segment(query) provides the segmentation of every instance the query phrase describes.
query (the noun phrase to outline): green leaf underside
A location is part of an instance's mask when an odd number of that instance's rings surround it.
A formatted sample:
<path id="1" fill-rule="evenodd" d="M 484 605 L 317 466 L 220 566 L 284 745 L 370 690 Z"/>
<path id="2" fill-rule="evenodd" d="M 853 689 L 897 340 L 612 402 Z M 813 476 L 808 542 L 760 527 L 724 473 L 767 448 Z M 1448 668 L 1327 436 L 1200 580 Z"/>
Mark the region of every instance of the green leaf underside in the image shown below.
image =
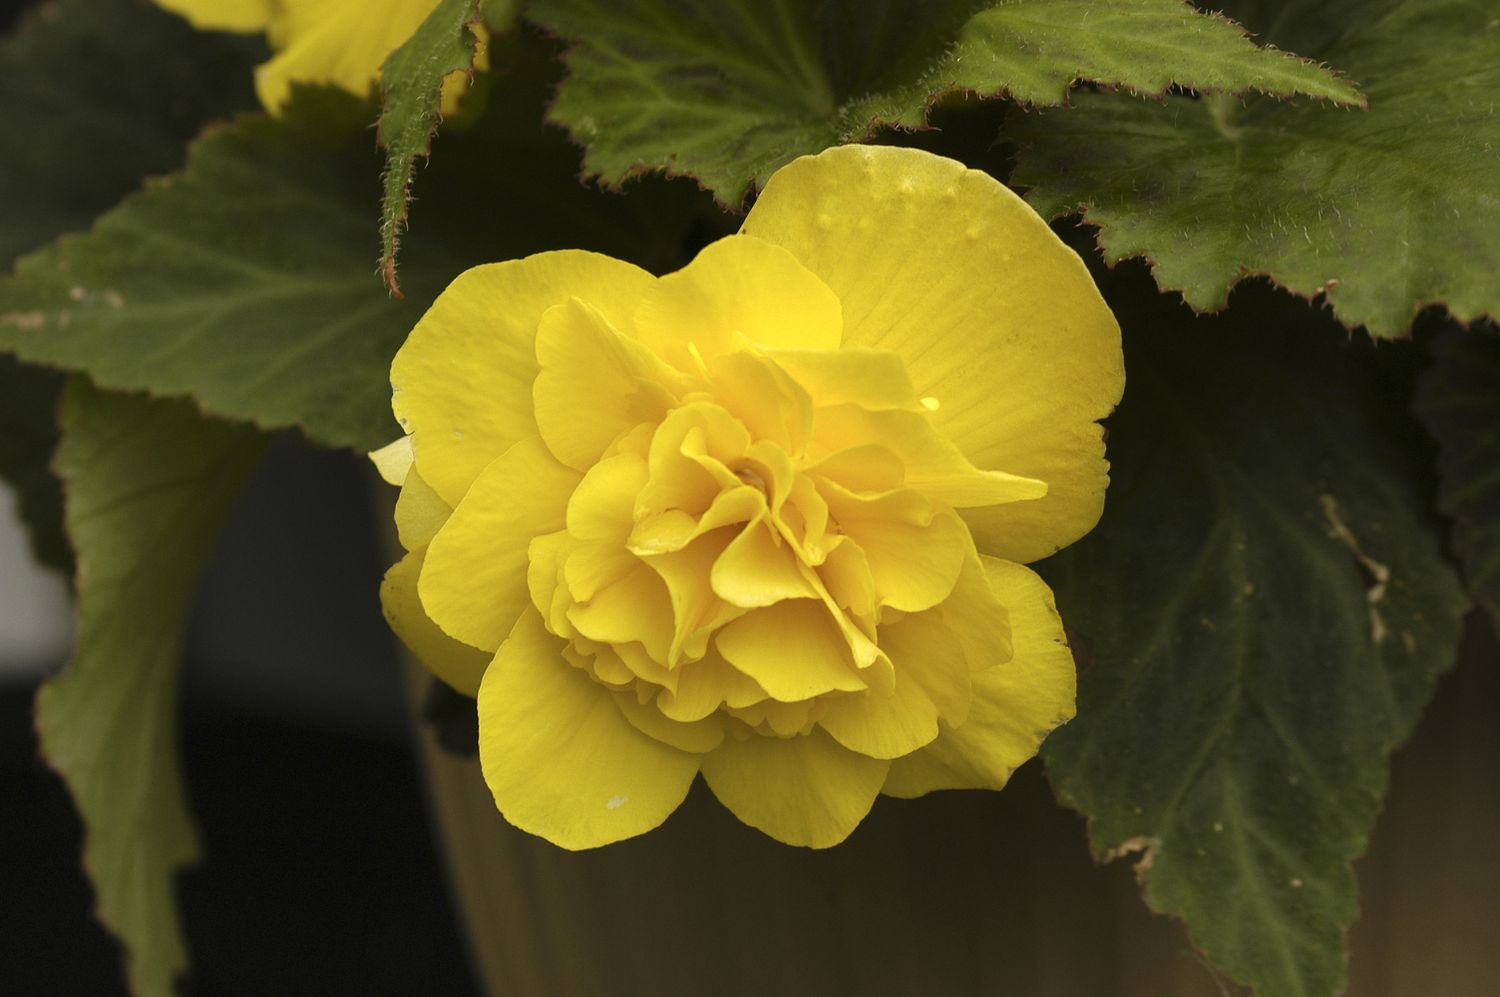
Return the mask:
<path id="1" fill-rule="evenodd" d="M 1420 379 L 1415 410 L 1440 445 L 1438 506 L 1453 520 L 1452 545 L 1463 566 L 1470 593 L 1486 607 L 1500 628 L 1500 341 L 1494 334 L 1469 334 L 1449 330 L 1434 341 L 1434 364 Z"/>
<path id="2" fill-rule="evenodd" d="M 202 418 L 187 401 L 161 401 L 100 391 L 75 377 L 63 394 L 63 440 L 55 464 L 66 482 L 68 530 L 78 554 L 77 588 L 80 626 L 73 659 L 64 673 L 44 684 L 37 697 L 37 722 L 43 754 L 67 783 L 85 824 L 84 865 L 95 887 L 99 917 L 124 941 L 130 989 L 140 995 L 167 995 L 187 962 L 173 898 L 173 872 L 196 855 L 196 842 L 177 773 L 177 677 L 183 629 L 196 580 L 224 516 L 259 453 L 260 440 L 252 428 Z"/>
<path id="3" fill-rule="evenodd" d="M 1078 718 L 1049 738 L 1043 754 L 1060 797 L 1089 817 L 1091 845 L 1101 858 L 1140 852 L 1137 868 L 1149 906 L 1184 919 L 1193 940 L 1220 969 L 1269 996 L 1296 997 L 1341 993 L 1345 971 L 1342 933 L 1357 911 L 1350 861 L 1363 852 L 1387 781 L 1387 755 L 1412 731 L 1438 674 L 1453 661 L 1466 599 L 1442 551 L 1421 487 L 1423 458 L 1375 380 L 1371 344 L 1353 345 L 1301 303 L 1261 287 L 1223 319 L 1195 320 L 1163 301 L 1126 316 L 1129 386 L 1108 436 L 1113 479 L 1103 520 L 1091 535 L 1043 566 L 1070 629 L 1084 636 Z"/>
<path id="4" fill-rule="evenodd" d="M 509 72 L 495 80 L 486 116 L 474 128 L 437 139 L 441 152 L 426 172 L 422 215 L 406 239 L 406 300 L 389 299 L 372 264 L 370 220 L 378 202 L 379 155 L 369 137 L 370 106 L 338 91 L 301 88 L 281 120 L 255 116 L 210 131 L 192 147 L 186 170 L 127 199 L 84 236 L 70 237 L 21 261 L 14 279 L 0 282 L 0 346 L 32 362 L 85 371 L 101 386 L 166 395 L 192 394 L 208 412 L 269 427 L 300 426 L 315 443 L 371 449 L 400 433 L 389 411 L 389 359 L 435 295 L 465 267 L 565 247 L 592 248 L 654 268 L 679 264 L 678 247 L 706 201 L 685 185 L 657 182 L 626 198 L 586 188 L 576 180 L 576 154 L 560 130 L 539 128 L 550 85 L 548 52 L 530 35 L 502 55 Z"/>
<path id="5" fill-rule="evenodd" d="M 1048 216 L 1080 208 L 1100 229 L 1100 243 L 1111 261 L 1142 254 L 1150 260 L 1160 287 L 1180 291 L 1196 309 L 1222 309 L 1230 286 L 1247 274 L 1263 274 L 1304 297 L 1323 293 L 1342 322 L 1382 336 L 1402 335 L 1425 304 L 1440 303 L 1465 322 L 1500 310 L 1500 119 L 1500 22 L 1489 0 L 1385 0 L 1382 11 L 1355 6 L 1337 30 L 1318 18 L 1311 0 L 1288 4 L 1266 27 L 1269 38 L 1330 62 L 1359 83 L 1369 99 L 1368 111 L 1250 99 L 1169 97 L 1163 105 L 1082 94 L 1072 110 L 1018 118 L 1014 134 L 1023 150 L 1014 178 L 1040 213 Z"/>
<path id="6" fill-rule="evenodd" d="M 16 257 L 70 230 L 81 229 L 135 187 L 145 175 L 170 170 L 181 162 L 186 142 L 207 119 L 254 105 L 250 74 L 257 48 L 227 36 L 198 34 L 164 11 L 123 0 L 56 0 L 33 11 L 15 32 L 0 41 L 0 122 L 8 139 L 0 148 L 0 270 L 8 270 Z M 60 486 L 47 467 L 57 441 L 54 412 L 62 377 L 0 357 L 0 473 L 15 489 L 36 557 L 42 562 L 66 570 L 72 559 L 62 528 Z"/>
<path id="7" fill-rule="evenodd" d="M 1041 104 L 1064 104 L 1075 81 L 1092 81 L 1158 95 L 1174 84 L 1202 90 L 1304 94 L 1346 103 L 1359 101 L 1357 90 L 1333 74 L 1287 54 L 1256 48 L 1234 24 L 1174 0 L 1014 0 L 1003 4 L 968 0 L 792 3 L 708 0 L 533 0 L 525 16 L 576 43 L 565 57 L 570 71 L 550 115 L 586 147 L 585 172 L 614 185 L 635 174 L 658 169 L 693 176 L 732 207 L 785 162 L 834 144 L 867 138 L 880 126 L 923 127 L 930 104 L 945 94 L 966 91 Z"/>
<path id="8" fill-rule="evenodd" d="M 410 39 L 388 57 L 381 74 L 382 108 L 377 131 L 378 144 L 387 151 L 383 184 L 381 269 L 388 287 L 397 293 L 396 259 L 401 232 L 407 221 L 410 186 L 417 159 L 428 157 L 431 141 L 440 120 L 442 80 L 451 73 L 472 70 L 477 43 L 470 26 L 480 19 L 480 0 L 442 0 Z"/>

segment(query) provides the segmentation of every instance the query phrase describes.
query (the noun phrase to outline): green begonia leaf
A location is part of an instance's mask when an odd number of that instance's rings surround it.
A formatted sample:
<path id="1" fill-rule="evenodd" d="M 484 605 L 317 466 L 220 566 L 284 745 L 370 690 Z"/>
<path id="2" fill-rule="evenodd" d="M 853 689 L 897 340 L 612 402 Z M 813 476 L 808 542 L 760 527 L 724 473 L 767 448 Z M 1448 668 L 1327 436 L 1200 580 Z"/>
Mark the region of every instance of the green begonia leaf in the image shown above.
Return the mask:
<path id="1" fill-rule="evenodd" d="M 1415 424 L 1388 396 L 1371 343 L 1349 343 L 1337 326 L 1290 297 L 1260 286 L 1222 318 L 1195 320 L 1167 298 L 1117 311 L 1125 328 L 1129 377 L 1124 403 L 1110 422 L 1112 477 L 1104 517 L 1095 532 L 1039 568 L 1055 587 L 1063 619 L 1078 636 L 1081 675 L 1077 719 L 1048 738 L 1043 755 L 1060 798 L 1088 816 L 1091 845 L 1101 859 L 1139 853 L 1136 869 L 1151 908 L 1183 918 L 1193 940 L 1216 966 L 1266 995 L 1327 997 L 1343 990 L 1343 932 L 1357 911 L 1351 861 L 1363 851 L 1387 784 L 1387 757 L 1411 732 L 1439 674 L 1454 658 L 1466 598 L 1442 550 L 1424 491 L 1425 456 Z"/>
<path id="2" fill-rule="evenodd" d="M 678 265 L 683 239 L 702 216 L 703 201 L 688 185 L 659 182 L 627 198 L 586 188 L 576 180 L 576 154 L 560 131 L 538 127 L 551 82 L 548 55 L 529 37 L 504 55 L 508 73 L 494 80 L 486 117 L 471 129 L 439 137 L 419 221 L 406 238 L 405 300 L 389 299 L 372 264 L 380 159 L 369 135 L 370 107 L 338 91 L 301 89 L 281 119 L 252 116 L 210 131 L 192 147 L 184 172 L 128 198 L 84 236 L 70 237 L 19 262 L 16 277 L 0 282 L 0 346 L 28 361 L 85 371 L 102 387 L 194 396 L 208 412 L 269 427 L 300 426 L 315 443 L 371 449 L 399 434 L 389 408 L 389 360 L 427 305 L 463 268 L 570 245 L 604 252 L 651 267 Z"/>
<path id="3" fill-rule="evenodd" d="M 14 278 L 0 283 L 0 345 L 29 361 L 87 371 L 100 386 L 165 394 L 194 393 L 211 412 L 272 426 L 303 424 L 319 443 L 376 445 L 371 414 L 388 406 L 389 385 L 381 369 L 421 309 L 388 301 L 372 268 L 371 227 L 380 162 L 367 131 L 368 106 L 334 91 L 306 91 L 280 121 L 256 115 L 210 131 L 191 148 L 187 169 L 167 181 L 151 184 L 100 219 L 90 234 L 69 237 L 20 261 Z"/>
<path id="4" fill-rule="evenodd" d="M 173 872 L 197 853 L 177 771 L 177 679 L 183 629 L 197 578 L 224 516 L 260 451 L 259 437 L 252 428 L 202 418 L 188 401 L 161 401 L 100 391 L 75 377 L 63 395 L 63 441 L 55 460 L 67 492 L 66 524 L 79 558 L 76 579 L 80 623 L 73 658 L 65 671 L 42 686 L 37 699 L 37 724 L 43 754 L 66 781 L 85 823 L 84 864 L 96 891 L 98 915 L 125 944 L 127 976 L 133 993 L 152 996 L 173 994 L 173 978 L 185 968 L 186 957 L 173 898 Z"/>
<path id="5" fill-rule="evenodd" d="M 480 0 L 441 0 L 413 36 L 387 59 L 381 74 L 382 108 L 377 130 L 378 143 L 387 151 L 383 188 L 381 270 L 388 287 L 399 294 L 395 261 L 401 233 L 406 223 L 412 178 L 418 158 L 426 158 L 441 117 L 441 91 L 444 78 L 451 73 L 472 70 L 477 44 L 472 28 L 480 19 Z"/>
<path id="6" fill-rule="evenodd" d="M 1031 189 L 1027 199 L 1046 216 L 1081 208 L 1100 229 L 1099 242 L 1110 260 L 1144 254 L 1163 288 L 1180 291 L 1196 309 L 1223 308 L 1230 288 L 1245 275 L 1262 274 L 1302 296 L 1324 295 L 1342 322 L 1385 336 L 1403 334 L 1422 307 L 1440 301 L 1464 322 L 1500 311 L 1500 112 L 1493 97 L 1500 84 L 1500 32 L 1490 0 L 1387 0 L 1368 6 L 1345 4 L 1331 13 L 1309 0 L 1298 0 L 1265 17 L 1246 16 L 1251 28 L 1265 26 L 1269 40 L 1327 60 L 1357 81 L 1368 96 L 1368 111 L 1257 99 L 1170 97 L 1162 104 L 1083 94 L 1072 109 L 1016 118 L 1014 136 L 1024 148 L 1014 179 Z"/>
<path id="7" fill-rule="evenodd" d="M 0 119 L 8 139 L 0 148 L 0 270 L 8 270 L 17 255 L 41 245 L 65 231 L 82 229 L 150 174 L 175 168 L 182 161 L 184 146 L 205 120 L 252 105 L 251 72 L 256 48 L 232 37 L 196 34 L 178 19 L 155 8 L 121 0 L 56 0 L 33 11 L 14 33 L 0 41 Z M 55 409 L 62 378 L 0 356 L 0 473 L 16 489 L 35 555 L 43 562 L 66 570 L 72 559 L 61 527 L 61 490 L 47 466 L 56 443 Z"/>
<path id="8" fill-rule="evenodd" d="M 566 57 L 570 71 L 550 115 L 586 147 L 585 172 L 615 184 L 636 173 L 658 169 L 694 176 L 728 205 L 739 205 L 750 188 L 791 159 L 838 143 L 867 138 L 880 126 L 922 127 L 931 104 L 946 94 L 968 91 L 985 96 L 1008 95 L 1032 104 L 1063 104 L 1079 79 L 1159 95 L 1171 85 L 1238 93 L 1253 89 L 1283 96 L 1300 93 L 1347 103 L 1359 101 L 1356 89 L 1333 74 L 1287 54 L 1256 48 L 1234 24 L 1174 0 L 1010 0 L 1006 2 L 887 0 L 871 3 L 830 0 L 808 4 L 738 0 L 533 0 L 524 11 L 534 22 L 577 42 Z"/>
<path id="9" fill-rule="evenodd" d="M 32 11 L 13 34 L 0 41 L 0 118 L 7 138 L 0 150 L 0 202 L 4 208 L 4 224 L 0 226 L 0 264 L 7 269 L 14 258 L 65 232 L 86 229 L 95 217 L 138 186 L 143 177 L 177 168 L 185 146 L 206 121 L 256 106 L 251 79 L 260 46 L 240 37 L 196 32 L 180 19 L 153 6 L 126 0 L 54 0 Z"/>
<path id="10" fill-rule="evenodd" d="M 1453 520 L 1452 545 L 1461 562 L 1471 594 L 1486 607 L 1500 628 L 1500 339 L 1491 334 L 1469 334 L 1449 330 L 1434 341 L 1434 364 L 1420 379 L 1415 409 L 1441 447 L 1439 506 Z"/>

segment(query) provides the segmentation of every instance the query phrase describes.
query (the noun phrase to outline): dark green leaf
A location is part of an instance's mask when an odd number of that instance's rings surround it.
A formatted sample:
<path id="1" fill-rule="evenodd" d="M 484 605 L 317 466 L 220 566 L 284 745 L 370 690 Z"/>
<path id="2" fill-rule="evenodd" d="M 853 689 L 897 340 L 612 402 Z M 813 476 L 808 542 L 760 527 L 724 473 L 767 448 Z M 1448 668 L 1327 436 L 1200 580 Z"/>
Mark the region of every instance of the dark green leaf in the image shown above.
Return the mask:
<path id="1" fill-rule="evenodd" d="M 412 37 L 388 57 L 381 74 L 382 108 L 377 131 L 378 143 L 387 151 L 383 187 L 381 270 L 388 288 L 399 295 L 396 267 L 398 244 L 407 219 L 410 187 L 417 159 L 429 156 L 431 140 L 441 118 L 441 91 L 444 78 L 455 72 L 472 70 L 477 45 L 472 27 L 480 18 L 480 0 L 441 0 Z"/>
<path id="2" fill-rule="evenodd" d="M 172 170 L 182 162 L 184 147 L 205 122 L 255 105 L 251 76 L 258 46 L 233 36 L 196 33 L 178 18 L 135 0 L 54 0 L 34 10 L 17 31 L 0 42 L 0 120 L 7 140 L 0 147 L 0 203 L 4 209 L 4 224 L 0 226 L 0 267 L 7 268 L 15 257 L 65 232 L 86 229 L 96 216 L 138 186 L 143 176 Z"/>
<path id="3" fill-rule="evenodd" d="M 379 198 L 379 155 L 369 138 L 370 107 L 336 91 L 302 89 L 283 118 L 249 117 L 210 132 L 194 145 L 185 171 L 126 200 L 84 237 L 69 238 L 20 262 L 16 278 L 0 283 L 0 349 L 13 349 L 25 360 L 86 371 L 103 387 L 193 395 L 212 413 L 271 427 L 300 425 L 315 442 L 372 449 L 400 432 L 389 413 L 389 359 L 432 298 L 466 266 L 567 246 L 599 250 L 650 266 L 674 263 L 702 202 L 684 185 L 657 184 L 630 199 L 587 189 L 575 180 L 576 155 L 560 132 L 539 128 L 549 84 L 545 55 L 530 37 L 502 63 L 514 69 L 494 82 L 487 117 L 472 129 L 438 139 L 443 151 L 427 172 L 428 195 L 406 245 L 406 301 L 389 300 L 372 265 L 370 221 Z"/>
<path id="4" fill-rule="evenodd" d="M 1500 309 L 1500 116 L 1494 96 L 1500 85 L 1500 32 L 1490 0 L 1385 0 L 1373 6 L 1345 3 L 1334 13 L 1306 0 L 1262 12 L 1263 4 L 1247 4 L 1247 24 L 1267 27 L 1270 40 L 1327 60 L 1359 82 L 1369 98 L 1368 112 L 1258 99 L 1169 97 L 1163 104 L 1081 94 L 1074 109 L 1016 119 L 1015 136 L 1024 150 L 1015 177 L 1039 212 L 1049 215 L 1081 208 L 1100 229 L 1100 243 L 1111 260 L 1144 254 L 1163 288 L 1179 290 L 1196 309 L 1223 308 L 1229 288 L 1246 274 L 1264 274 L 1302 296 L 1324 295 L 1342 321 L 1383 336 L 1404 334 L 1421 307 L 1439 301 L 1466 322 Z"/>
<path id="5" fill-rule="evenodd" d="M 1223 318 L 1195 320 L 1180 306 L 1152 296 L 1141 272 L 1142 306 L 1122 311 L 1129 377 L 1124 403 L 1109 425 L 1113 484 L 1097 531 L 1041 567 L 1055 587 L 1065 622 L 1083 637 L 1078 718 L 1048 739 L 1044 754 L 1059 796 L 1089 817 L 1091 844 L 1101 858 L 1142 852 L 1137 868 L 1150 907 L 1183 918 L 1194 941 L 1218 967 L 1268 996 L 1338 994 L 1344 982 L 1343 931 L 1357 912 L 1350 861 L 1363 852 L 1387 782 L 1387 756 L 1412 730 L 1440 672 L 1452 663 L 1466 600 L 1442 549 L 1425 490 L 1425 455 L 1415 426 L 1382 385 L 1382 364 L 1414 357 L 1355 342 L 1299 301 L 1258 285 Z"/>
<path id="6" fill-rule="evenodd" d="M 196 843 L 177 775 L 177 674 L 184 625 L 196 580 L 222 520 L 261 447 L 256 433 L 247 427 L 201 418 L 191 404 L 101 392 L 76 377 L 64 394 L 58 468 L 66 483 L 68 532 L 76 547 L 80 628 L 73 658 L 65 672 L 44 684 L 37 698 L 37 722 L 43 754 L 68 784 L 85 826 L 84 864 L 95 887 L 98 917 L 124 941 L 130 989 L 140 995 L 167 995 L 187 962 L 173 899 L 173 872 L 196 855 Z"/>
<path id="7" fill-rule="evenodd" d="M 1462 564 L 1471 594 L 1484 605 L 1500 627 L 1500 340 L 1493 335 L 1447 331 L 1433 343 L 1434 363 L 1420 380 L 1415 409 L 1441 447 L 1439 506 L 1454 522 L 1452 545 Z"/>
<path id="8" fill-rule="evenodd" d="M 175 168 L 182 160 L 186 142 L 208 118 L 231 113 L 254 102 L 250 85 L 255 46 L 225 36 L 197 34 L 165 12 L 125 0 L 57 0 L 34 11 L 15 33 L 0 41 L 0 126 L 7 138 L 0 151 L 0 270 L 8 270 L 17 255 L 41 245 L 65 231 L 82 229 L 136 186 L 145 175 Z M 0 441 L 0 473 L 18 492 L 21 516 L 29 528 L 34 554 L 43 562 L 67 570 L 72 558 L 62 530 L 60 487 L 47 466 L 58 439 L 54 414 L 62 378 L 0 356 L 0 422 L 8 428 Z"/>
<path id="9" fill-rule="evenodd" d="M 842 142 L 864 139 L 880 126 L 923 127 L 930 105 L 946 94 L 966 91 L 1042 104 L 1064 103 L 1075 80 L 1087 80 L 1159 95 L 1173 83 L 1201 90 L 1311 95 L 1343 102 L 1358 101 L 1357 90 L 1332 74 L 1286 54 L 1255 48 L 1230 21 L 1196 12 L 1178 0 L 1011 0 L 1007 2 L 888 0 L 872 3 L 829 0 L 813 4 L 708 0 L 535 0 L 525 8 L 528 18 L 576 42 L 566 59 L 571 72 L 551 111 L 586 149 L 585 172 L 614 184 L 640 172 L 660 169 L 697 177 L 726 204 L 738 205 L 751 187 L 790 159 Z"/>
<path id="10" fill-rule="evenodd" d="M 85 370 L 103 387 L 194 395 L 216 413 L 269 426 L 302 424 L 319 443 L 378 445 L 372 414 L 386 407 L 389 389 L 381 369 L 421 309 L 388 301 L 371 266 L 371 226 L 380 161 L 365 129 L 371 113 L 364 103 L 332 91 L 308 91 L 281 121 L 255 116 L 209 132 L 193 146 L 185 171 L 128 199 L 99 221 L 90 235 L 64 238 L 53 247 L 20 260 L 15 278 L 0 284 L 0 345 L 33 362 Z"/>

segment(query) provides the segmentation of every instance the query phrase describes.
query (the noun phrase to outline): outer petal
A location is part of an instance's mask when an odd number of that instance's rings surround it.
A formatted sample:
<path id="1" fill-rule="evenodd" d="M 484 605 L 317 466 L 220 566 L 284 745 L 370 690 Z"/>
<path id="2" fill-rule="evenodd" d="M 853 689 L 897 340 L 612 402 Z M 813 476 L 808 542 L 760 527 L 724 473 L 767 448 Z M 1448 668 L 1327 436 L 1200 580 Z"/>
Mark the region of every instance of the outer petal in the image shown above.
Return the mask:
<path id="1" fill-rule="evenodd" d="M 870 810 L 890 763 L 847 750 L 816 728 L 810 734 L 788 738 L 753 736 L 741 741 L 731 737 L 702 760 L 703 777 L 717 798 L 741 820 L 784 843 L 815 848 L 827 848 L 844 840 Z"/>
<path id="2" fill-rule="evenodd" d="M 695 371 L 701 361 L 735 349 L 737 335 L 761 346 L 834 350 L 840 343 L 840 302 L 833 292 L 786 250 L 744 235 L 729 236 L 705 247 L 687 267 L 666 276 L 643 298 L 635 317 L 638 335 L 659 356 L 685 371 Z M 699 352 L 694 359 L 689 344 Z"/>
<path id="3" fill-rule="evenodd" d="M 973 696 L 972 671 L 959 634 L 946 625 L 941 612 L 928 612 L 908 615 L 895 623 L 881 626 L 880 643 L 892 659 L 898 682 L 915 682 L 934 706 L 938 715 L 950 728 L 962 724 L 968 718 Z M 1008 629 L 1004 645 L 989 647 L 992 661 L 1003 661 L 1010 656 Z"/>
<path id="4" fill-rule="evenodd" d="M 939 733 L 937 708 L 913 676 L 902 672 L 898 668 L 893 689 L 889 693 L 876 691 L 825 697 L 819 701 L 823 711 L 817 720 L 820 726 L 845 748 L 876 758 L 892 759 L 906 755 L 933 741 Z"/>
<path id="5" fill-rule="evenodd" d="M 361 97 L 370 93 L 378 79 L 380 68 L 389 54 L 406 41 L 434 8 L 438 0 L 319 0 L 315 3 L 294 0 L 277 4 L 269 24 L 271 44 L 278 50 L 275 57 L 256 71 L 257 90 L 265 107 L 274 113 L 287 102 L 293 82 L 330 83 Z"/>
<path id="6" fill-rule="evenodd" d="M 536 612 L 526 611 L 496 656 L 479 691 L 480 758 L 483 772 L 500 811 L 511 824 L 570 850 L 596 847 L 640 834 L 659 826 L 684 798 L 698 769 L 698 756 L 673 748 L 635 729 L 621 713 L 611 692 L 562 660 L 563 641 L 546 633 Z"/>
<path id="7" fill-rule="evenodd" d="M 570 250 L 544 253 L 518 260 L 472 268 L 454 280 L 420 321 L 392 362 L 393 408 L 397 419 L 411 433 L 423 478 L 450 504 L 455 506 L 482 469 L 517 441 L 538 432 L 532 413 L 532 383 L 538 372 L 535 350 L 536 332 L 542 313 L 574 296 L 584 297 L 618 329 L 627 330 L 635 303 L 655 279 L 638 267 L 598 254 Z"/>
<path id="8" fill-rule="evenodd" d="M 486 467 L 430 543 L 420 581 L 421 600 L 429 616 L 449 635 L 475 647 L 497 649 L 530 601 L 527 583 L 528 547 L 533 538 L 562 529 L 568 500 L 581 476 L 557 462 L 535 436 L 516 444 Z"/>
<path id="9" fill-rule="evenodd" d="M 932 744 L 893 763 L 883 793 L 911 798 L 934 790 L 962 788 L 1001 789 L 1017 766 L 1035 755 L 1046 734 L 1075 715 L 1076 670 L 1049 587 L 1033 572 L 1013 563 L 986 557 L 985 568 L 992 590 L 1009 612 L 1014 654 L 1011 661 L 973 674 L 973 703 L 967 721 L 957 728 L 944 730 Z"/>
<path id="10" fill-rule="evenodd" d="M 253 32 L 265 28 L 271 19 L 275 0 L 156 0 L 157 5 L 183 16 L 195 27 L 206 30 L 223 30 L 241 32 Z"/>
<path id="11" fill-rule="evenodd" d="M 426 547 L 452 514 L 452 509 L 414 469 L 407 474 L 395 506 L 394 516 L 400 542 L 408 551 Z"/>
<path id="12" fill-rule="evenodd" d="M 380 594 L 384 615 L 390 627 L 414 655 L 431 671 L 459 692 L 472 697 L 477 695 L 481 678 L 493 655 L 461 643 L 444 634 L 426 615 L 417 596 L 417 581 L 422 568 L 425 551 L 419 549 L 408 554 L 389 569 L 381 585 Z"/>
<path id="13" fill-rule="evenodd" d="M 1118 328 L 1079 258 L 1018 197 L 987 175 L 925 152 L 895 147 L 844 146 L 793 162 L 774 175 L 744 223 L 742 231 L 785 247 L 834 290 L 843 304 L 844 344 L 893 350 L 906 360 L 916 391 L 940 402 L 932 420 L 976 465 L 1045 480 L 1050 489 L 1043 499 L 965 513 L 981 550 L 1024 563 L 1047 555 L 1086 533 L 1098 521 L 1107 477 L 1101 430 L 1096 421 L 1111 412 L 1123 389 L 1123 369 Z"/>
<path id="14" fill-rule="evenodd" d="M 413 464 L 414 453 L 410 437 L 403 434 L 390 443 L 371 452 L 367 455 L 384 481 L 398 487 L 403 484 Z"/>

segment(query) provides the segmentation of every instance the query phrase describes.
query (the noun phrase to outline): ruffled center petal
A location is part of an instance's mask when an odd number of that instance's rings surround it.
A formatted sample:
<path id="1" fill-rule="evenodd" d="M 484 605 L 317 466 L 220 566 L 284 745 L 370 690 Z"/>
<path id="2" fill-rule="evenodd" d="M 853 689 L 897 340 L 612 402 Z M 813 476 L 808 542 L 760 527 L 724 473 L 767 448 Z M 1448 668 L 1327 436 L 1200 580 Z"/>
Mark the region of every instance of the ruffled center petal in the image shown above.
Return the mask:
<path id="1" fill-rule="evenodd" d="M 968 715 L 973 673 L 1003 663 L 1011 654 L 1004 611 L 989 592 L 967 527 L 956 509 L 1033 500 L 1047 493 L 1044 481 L 976 467 L 933 427 L 932 400 L 919 397 L 898 354 L 869 348 L 839 350 L 841 312 L 825 287 L 786 253 L 753 239 L 731 238 L 710 246 L 691 266 L 648 287 L 626 333 L 580 295 L 547 309 L 538 323 L 533 401 L 539 437 L 559 466 L 583 472 L 560 506 L 560 523 L 530 540 L 525 588 L 542 627 L 565 643 L 565 662 L 608 690 L 630 727 L 678 750 L 710 752 L 731 733 L 741 755 L 762 740 L 800 739 L 825 731 L 820 756 L 845 750 L 880 761 L 917 751 Z"/>

